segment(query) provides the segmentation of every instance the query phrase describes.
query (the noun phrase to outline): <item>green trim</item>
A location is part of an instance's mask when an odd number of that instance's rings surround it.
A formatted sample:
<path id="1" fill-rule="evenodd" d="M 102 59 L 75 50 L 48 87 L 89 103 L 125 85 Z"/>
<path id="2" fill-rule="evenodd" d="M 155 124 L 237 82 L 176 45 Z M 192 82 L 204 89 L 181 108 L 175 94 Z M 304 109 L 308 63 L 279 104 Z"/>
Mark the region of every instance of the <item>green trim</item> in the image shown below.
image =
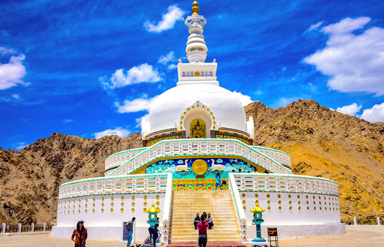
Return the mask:
<path id="1" fill-rule="evenodd" d="M 200 139 L 185 139 L 167 140 L 163 140 L 146 149 L 146 150 L 133 157 L 123 164 L 118 168 L 110 174 L 109 173 L 108 177 L 111 176 L 116 173 L 132 160 L 140 157 L 148 152 L 149 152 L 161 145 L 168 143 L 179 142 L 192 142 L 196 141 L 201 142 L 219 142 L 217 141 L 226 142 L 230 142 L 239 144 L 249 149 L 250 150 L 255 152 L 261 156 L 268 159 L 273 163 L 274 163 L 290 174 L 294 174 L 291 171 L 273 159 L 248 145 L 238 140 L 234 139 L 218 139 L 206 138 L 202 138 Z M 231 155 L 229 154 L 219 154 L 222 155 Z M 187 155 L 185 154 L 181 154 L 180 156 Z M 159 158 L 161 157 L 157 157 L 155 158 Z"/>
<path id="2" fill-rule="evenodd" d="M 139 148 L 127 150 L 112 154 L 113 155 L 108 156 L 105 160 L 105 162 L 110 158 L 114 156 L 120 155 L 121 154 L 133 152 L 138 151 L 142 151 L 148 148 L 146 147 L 142 148 Z"/>

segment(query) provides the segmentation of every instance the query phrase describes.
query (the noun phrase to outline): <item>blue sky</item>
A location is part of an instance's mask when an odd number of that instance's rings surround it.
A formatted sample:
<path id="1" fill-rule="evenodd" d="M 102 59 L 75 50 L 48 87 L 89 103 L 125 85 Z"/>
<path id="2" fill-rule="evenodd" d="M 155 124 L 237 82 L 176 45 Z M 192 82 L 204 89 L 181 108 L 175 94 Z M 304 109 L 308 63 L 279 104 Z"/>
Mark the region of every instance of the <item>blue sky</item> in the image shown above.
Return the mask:
<path id="1" fill-rule="evenodd" d="M 0 8 L 0 94 L 0 147 L 18 149 L 57 132 L 89 138 L 98 138 L 104 135 L 116 133 L 123 137 L 140 130 L 139 119 L 145 115 L 154 97 L 177 84 L 177 71 L 175 67 L 179 56 L 186 63 L 185 45 L 188 37 L 188 30 L 183 21 L 191 12 L 192 1 L 91 1 L 71 0 L 53 1 L 46 0 L 32 1 L 2 1 Z M 299 99 L 312 99 L 327 107 L 374 122 L 384 121 L 384 1 L 244 1 L 240 2 L 223 1 L 199 1 L 200 12 L 207 20 L 204 30 L 204 36 L 209 50 L 206 62 L 211 62 L 215 57 L 218 63 L 218 79 L 221 86 L 237 92 L 244 104 L 257 100 L 273 108 L 284 106 Z"/>

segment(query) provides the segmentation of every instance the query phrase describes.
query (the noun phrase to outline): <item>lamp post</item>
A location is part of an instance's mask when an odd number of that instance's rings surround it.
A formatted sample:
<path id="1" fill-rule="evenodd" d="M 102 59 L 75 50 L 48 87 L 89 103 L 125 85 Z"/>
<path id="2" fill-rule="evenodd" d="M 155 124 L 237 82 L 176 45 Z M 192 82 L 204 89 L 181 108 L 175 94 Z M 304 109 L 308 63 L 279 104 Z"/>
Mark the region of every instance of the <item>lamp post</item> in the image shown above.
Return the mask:
<path id="1" fill-rule="evenodd" d="M 253 242 L 267 242 L 261 236 L 261 225 L 264 221 L 262 218 L 262 212 L 266 211 L 259 207 L 259 203 L 257 201 L 256 203 L 256 207 L 251 210 L 250 210 L 253 214 L 253 218 L 252 223 L 253 221 L 256 225 L 256 238 L 251 241 Z"/>
<path id="2" fill-rule="evenodd" d="M 149 214 L 149 218 L 147 222 L 150 226 L 150 227 L 154 228 L 156 224 L 160 223 L 159 222 L 158 219 L 157 214 L 160 213 L 160 209 L 156 208 L 155 205 L 156 204 L 152 204 L 151 208 L 145 211 Z"/>

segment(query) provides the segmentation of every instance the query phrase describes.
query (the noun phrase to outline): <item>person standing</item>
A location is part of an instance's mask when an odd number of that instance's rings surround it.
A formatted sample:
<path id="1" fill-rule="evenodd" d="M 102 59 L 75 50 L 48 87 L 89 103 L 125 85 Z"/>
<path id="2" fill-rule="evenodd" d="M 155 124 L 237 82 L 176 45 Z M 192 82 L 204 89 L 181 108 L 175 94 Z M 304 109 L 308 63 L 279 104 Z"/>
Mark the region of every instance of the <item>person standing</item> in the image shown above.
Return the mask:
<path id="1" fill-rule="evenodd" d="M 196 217 L 194 218 L 194 222 L 195 230 L 197 230 L 197 224 L 200 223 L 201 220 L 199 216 L 199 213 L 196 213 Z"/>
<path id="2" fill-rule="evenodd" d="M 205 221 L 207 220 L 205 218 L 203 221 L 197 224 L 197 227 L 199 231 L 199 235 L 198 240 L 199 247 L 206 247 L 207 241 L 207 228 L 209 228 L 209 224 Z"/>
<path id="3" fill-rule="evenodd" d="M 221 191 L 222 189 L 221 178 L 219 173 L 217 173 L 216 178 L 216 186 L 215 190 L 217 190 L 217 187 L 220 187 Z"/>
<path id="4" fill-rule="evenodd" d="M 133 217 L 131 221 L 127 221 L 129 222 L 125 225 L 128 232 L 128 238 L 127 245 L 128 247 L 132 244 L 131 243 L 133 236 L 133 224 L 135 220 L 135 217 Z"/>
<path id="5" fill-rule="evenodd" d="M 84 226 L 84 222 L 83 220 L 79 220 L 77 224 L 76 229 L 74 229 L 71 239 L 71 240 L 75 242 L 75 246 L 78 247 L 85 247 L 87 238 L 87 230 Z"/>

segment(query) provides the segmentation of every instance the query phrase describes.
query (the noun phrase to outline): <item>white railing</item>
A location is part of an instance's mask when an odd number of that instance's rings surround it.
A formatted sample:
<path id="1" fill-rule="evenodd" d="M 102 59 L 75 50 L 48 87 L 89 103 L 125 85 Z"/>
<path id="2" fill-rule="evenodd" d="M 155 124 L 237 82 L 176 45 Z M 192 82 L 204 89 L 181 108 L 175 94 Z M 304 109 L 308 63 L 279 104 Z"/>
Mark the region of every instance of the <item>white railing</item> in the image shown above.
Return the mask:
<path id="1" fill-rule="evenodd" d="M 80 180 L 63 184 L 59 189 L 59 199 L 63 199 L 77 197 L 97 195 L 123 194 L 130 193 L 155 193 L 166 192 L 167 187 L 172 179 L 172 175 L 170 174 L 158 173 L 160 174 L 136 175 L 129 175 L 110 177 L 106 177 Z"/>
<path id="2" fill-rule="evenodd" d="M 337 182 L 328 179 L 322 178 L 298 175 L 274 174 L 244 173 L 234 173 L 234 177 L 237 187 L 241 191 L 264 192 L 275 192 L 298 193 L 307 193 L 314 194 L 331 195 L 338 196 L 338 187 Z"/>
<path id="3" fill-rule="evenodd" d="M 282 174 L 292 174 L 292 172 L 288 169 L 273 159 L 246 144 L 234 139 L 186 139 L 180 140 L 164 140 L 146 149 L 122 165 L 110 174 L 107 176 L 125 175 L 142 166 L 159 158 L 177 156 L 191 156 L 198 155 L 202 156 L 207 155 L 227 155 L 236 156 L 255 163 L 273 173 Z"/>
<path id="4" fill-rule="evenodd" d="M 146 146 L 145 148 L 141 148 L 128 150 L 116 153 L 109 156 L 105 159 L 105 170 L 107 170 L 113 167 L 117 167 L 123 164 L 130 159 L 135 156 L 139 153 L 147 149 Z"/>
<path id="5" fill-rule="evenodd" d="M 168 245 L 169 241 L 169 229 L 170 217 L 171 209 L 172 193 L 173 189 L 172 188 L 172 174 L 169 174 L 167 181 L 165 199 L 164 198 L 163 218 L 163 226 L 162 243 L 166 245 Z"/>
<path id="6" fill-rule="evenodd" d="M 233 173 L 229 173 L 229 188 L 231 192 L 231 195 L 236 211 L 235 211 L 237 216 L 239 227 L 241 234 L 241 239 L 242 243 L 246 243 L 247 241 L 247 221 L 246 217 L 241 200 L 240 195 L 237 184 L 235 180 L 234 175 Z"/>
<path id="7" fill-rule="evenodd" d="M 281 164 L 291 167 L 291 160 L 290 156 L 286 153 L 279 150 L 274 149 L 265 147 L 256 146 L 252 146 L 252 148 L 257 150 L 262 153 L 272 158 Z"/>

